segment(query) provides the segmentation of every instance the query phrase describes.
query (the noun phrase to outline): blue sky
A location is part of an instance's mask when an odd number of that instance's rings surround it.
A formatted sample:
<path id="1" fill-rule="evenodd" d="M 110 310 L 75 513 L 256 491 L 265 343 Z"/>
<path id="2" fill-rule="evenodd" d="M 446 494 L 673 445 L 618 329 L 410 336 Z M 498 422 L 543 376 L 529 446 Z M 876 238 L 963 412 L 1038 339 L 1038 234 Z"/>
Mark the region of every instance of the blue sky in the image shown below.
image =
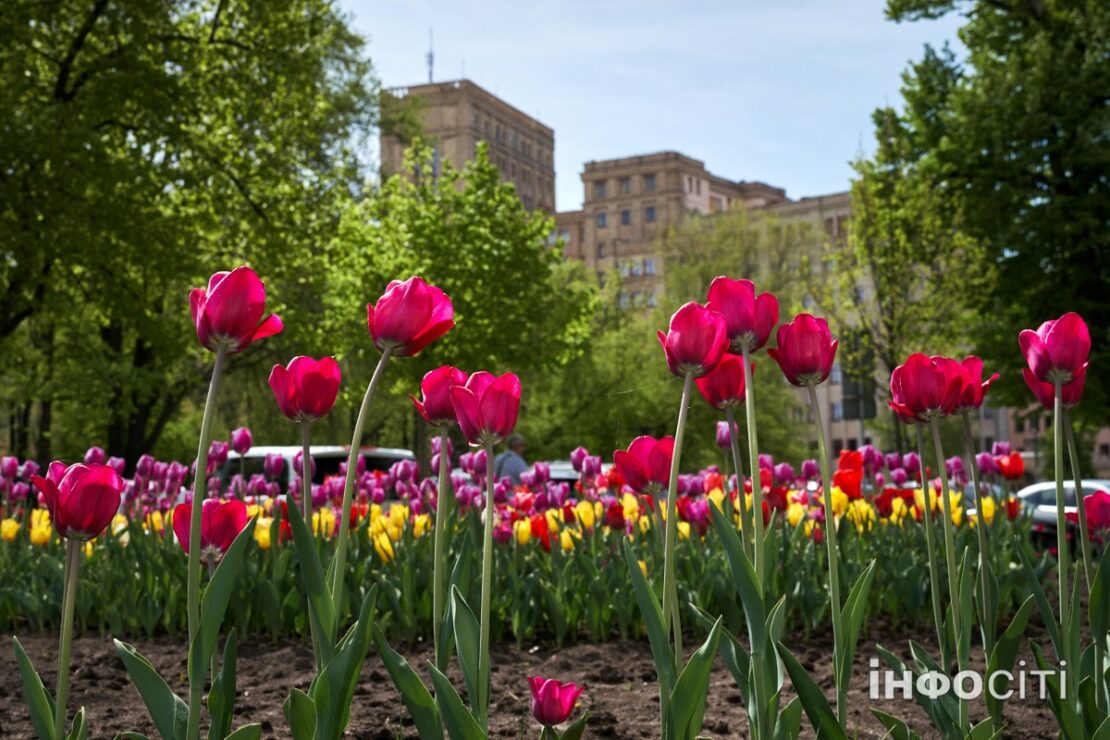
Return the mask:
<path id="1" fill-rule="evenodd" d="M 847 190 L 854 157 L 872 151 L 871 112 L 878 106 L 899 103 L 900 72 L 921 55 L 925 43 L 955 42 L 960 18 L 954 14 L 938 21 L 896 24 L 883 18 L 884 0 L 748 0 L 687 2 L 683 0 L 545 0 L 339 0 L 369 44 L 368 52 L 384 85 L 396 86 L 426 81 L 429 28 L 434 32 L 436 80 L 469 78 L 555 129 L 556 191 L 559 210 L 577 209 L 582 201 L 581 168 L 585 161 L 673 149 L 703 160 L 713 173 L 732 179 L 760 180 L 785 188 L 791 198 Z"/>

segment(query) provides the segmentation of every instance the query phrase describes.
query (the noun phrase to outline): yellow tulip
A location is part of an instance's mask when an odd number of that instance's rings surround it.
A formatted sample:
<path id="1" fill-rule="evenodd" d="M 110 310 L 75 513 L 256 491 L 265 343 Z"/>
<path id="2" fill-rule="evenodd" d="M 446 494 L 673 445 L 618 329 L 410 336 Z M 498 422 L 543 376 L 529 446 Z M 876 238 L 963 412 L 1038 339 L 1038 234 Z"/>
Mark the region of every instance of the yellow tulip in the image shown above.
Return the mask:
<path id="1" fill-rule="evenodd" d="M 786 514 L 787 520 L 791 527 L 796 527 L 806 515 L 806 507 L 799 503 L 793 502 L 788 505 Z"/>
<path id="2" fill-rule="evenodd" d="M 873 527 L 876 516 L 875 511 L 869 503 L 862 499 L 858 499 L 851 502 L 846 513 L 847 519 L 855 524 L 858 532 L 870 531 Z"/>
<path id="3" fill-rule="evenodd" d="M 596 521 L 596 517 L 594 504 L 587 501 L 581 501 L 576 504 L 574 511 L 580 525 L 584 528 L 588 529 L 593 527 Z"/>
<path id="4" fill-rule="evenodd" d="M 724 510 L 724 493 L 721 488 L 717 487 L 711 490 L 707 495 L 710 501 L 717 506 L 718 509 Z"/>
<path id="5" fill-rule="evenodd" d="M 11 518 L 5 518 L 0 523 L 0 537 L 5 541 L 10 542 L 14 541 L 21 526 L 18 520 Z"/>
<path id="6" fill-rule="evenodd" d="M 149 513 L 146 518 L 144 523 L 144 527 L 147 532 L 153 532 L 160 534 L 163 532 L 166 524 L 165 517 L 161 511 L 156 510 Z"/>
<path id="7" fill-rule="evenodd" d="M 679 536 L 679 540 L 685 540 L 689 539 L 691 531 L 690 523 L 685 521 L 681 521 L 677 523 L 677 528 Z"/>
<path id="8" fill-rule="evenodd" d="M 639 526 L 641 533 L 645 534 L 650 531 L 651 527 L 651 519 L 647 515 L 639 517 Z"/>
<path id="9" fill-rule="evenodd" d="M 994 498 L 988 495 L 982 498 L 982 515 L 983 519 L 988 525 L 992 523 L 997 510 L 997 506 Z"/>
<path id="10" fill-rule="evenodd" d="M 322 535 L 327 538 L 332 536 L 335 530 L 336 516 L 334 510 L 330 507 L 325 507 L 312 512 L 312 528 L 315 535 Z"/>
<path id="11" fill-rule="evenodd" d="M 271 517 L 259 517 L 253 533 L 255 541 L 262 550 L 268 550 L 271 546 L 271 526 L 273 521 Z"/>
<path id="12" fill-rule="evenodd" d="M 247 514 L 248 518 L 253 518 L 258 516 L 261 512 L 261 507 L 257 504 L 250 504 L 246 506 L 247 510 Z"/>
<path id="13" fill-rule="evenodd" d="M 914 491 L 915 504 L 917 509 L 922 512 L 926 511 L 925 500 L 925 494 L 923 489 L 918 489 Z M 936 512 L 940 504 L 940 498 L 930 486 L 929 493 L 929 511 Z"/>
<path id="14" fill-rule="evenodd" d="M 570 551 L 574 549 L 574 540 L 570 533 L 570 530 L 563 530 L 560 534 L 560 545 L 564 551 Z"/>
<path id="15" fill-rule="evenodd" d="M 373 543 L 377 553 L 384 563 L 390 563 L 394 556 L 394 550 L 390 538 L 385 533 L 374 538 Z"/>
<path id="16" fill-rule="evenodd" d="M 633 520 L 638 518 L 640 511 L 640 507 L 639 502 L 636 496 L 627 492 L 621 499 L 625 520 Z"/>
<path id="17" fill-rule="evenodd" d="M 848 496 L 837 486 L 833 486 L 831 490 L 832 505 L 834 515 L 838 517 L 844 514 L 848 508 L 849 502 Z"/>
<path id="18" fill-rule="evenodd" d="M 44 546 L 49 543 L 52 535 L 52 529 L 49 525 L 45 526 L 40 525 L 31 527 L 30 534 L 31 543 L 37 546 Z"/>
<path id="19" fill-rule="evenodd" d="M 644 576 L 647 577 L 648 572 L 647 570 L 647 566 L 645 561 L 641 559 L 638 562 L 640 568 Z"/>
<path id="20" fill-rule="evenodd" d="M 526 545 L 529 541 L 531 537 L 531 523 L 526 519 L 522 519 L 514 523 L 514 531 L 518 545 Z"/>
<path id="21" fill-rule="evenodd" d="M 93 553 L 93 540 L 89 540 L 84 543 L 84 552 L 87 559 L 91 558 Z"/>
<path id="22" fill-rule="evenodd" d="M 51 518 L 48 510 L 36 508 L 31 511 L 31 524 L 32 528 L 37 527 L 49 527 L 51 524 Z"/>
<path id="23" fill-rule="evenodd" d="M 545 512 L 545 516 L 550 534 L 553 534 L 559 532 L 561 523 L 563 522 L 561 509 L 549 509 Z"/>
<path id="24" fill-rule="evenodd" d="M 427 514 L 420 514 L 413 519 L 413 536 L 416 538 L 421 538 L 431 527 L 431 517 Z"/>

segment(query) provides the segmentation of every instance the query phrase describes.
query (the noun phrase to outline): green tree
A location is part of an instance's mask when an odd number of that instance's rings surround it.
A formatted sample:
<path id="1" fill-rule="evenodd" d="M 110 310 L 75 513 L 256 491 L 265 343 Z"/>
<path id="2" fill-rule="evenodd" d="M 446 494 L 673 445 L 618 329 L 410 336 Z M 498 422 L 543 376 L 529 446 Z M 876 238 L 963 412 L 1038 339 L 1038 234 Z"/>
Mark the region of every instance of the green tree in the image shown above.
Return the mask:
<path id="1" fill-rule="evenodd" d="M 1019 406 L 1031 400 L 1017 372 L 1023 363 L 1015 341 L 1017 333 L 1070 310 L 1078 311 L 1092 327 L 1092 367 L 1105 367 L 1110 360 L 1110 231 L 1105 227 L 1110 221 L 1110 96 L 1110 7 L 1098 0 L 1068 0 L 1048 3 L 999 0 L 889 0 L 887 15 L 898 22 L 935 18 L 958 11 L 967 19 L 958 33 L 969 54 L 961 62 L 948 50 L 927 49 L 923 59 L 909 70 L 903 90 L 904 110 L 898 119 L 909 140 L 907 160 L 927 173 L 933 189 L 952 196 L 962 216 L 961 230 L 985 245 L 998 273 L 981 320 L 973 328 L 977 347 L 991 368 L 1004 374 L 995 394 Z M 1077 417 L 1102 424 L 1110 413 L 1110 375 L 1092 372 Z"/>
<path id="2" fill-rule="evenodd" d="M 233 366 L 231 371 L 259 370 L 290 347 L 319 347 L 319 272 L 313 268 L 347 204 L 363 183 L 366 170 L 356 153 L 375 120 L 377 89 L 360 40 L 330 1 L 284 0 L 272 3 L 71 0 L 53 3 L 8 3 L 0 13 L 0 198 L 5 207 L 0 215 L 0 339 L 9 355 L 36 368 L 4 371 L 27 376 L 12 415 L 37 421 L 38 431 L 15 439 L 44 457 L 61 452 L 71 455 L 95 441 L 131 459 L 154 446 L 183 403 L 203 391 L 202 359 L 188 322 L 187 291 L 215 272 L 247 261 L 267 280 L 275 307 L 296 317 L 281 339 Z"/>

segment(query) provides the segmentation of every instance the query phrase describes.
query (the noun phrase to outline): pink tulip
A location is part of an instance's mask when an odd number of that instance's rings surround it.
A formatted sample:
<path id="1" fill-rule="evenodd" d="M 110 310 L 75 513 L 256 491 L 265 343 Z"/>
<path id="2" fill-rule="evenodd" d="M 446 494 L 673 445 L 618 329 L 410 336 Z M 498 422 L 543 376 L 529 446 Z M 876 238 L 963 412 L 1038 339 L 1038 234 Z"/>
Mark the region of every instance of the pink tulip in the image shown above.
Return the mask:
<path id="1" fill-rule="evenodd" d="M 979 409 L 982 404 L 986 393 L 992 383 L 999 378 L 999 373 L 994 373 L 984 382 L 982 378 L 983 364 L 981 359 L 975 356 L 969 356 L 960 363 L 960 368 L 963 376 L 959 398 L 954 410 L 957 414 Z"/>
<path id="2" fill-rule="evenodd" d="M 722 410 L 731 405 L 736 406 L 743 404 L 745 396 L 745 383 L 742 357 L 726 353 L 722 357 L 719 363 L 709 372 L 695 380 L 698 390 L 708 403 L 715 408 Z M 754 373 L 754 362 L 752 368 Z"/>
<path id="3" fill-rule="evenodd" d="M 546 727 L 551 727 L 567 721 L 574 709 L 575 704 L 585 688 L 571 683 L 563 684 L 553 679 L 544 679 L 538 676 L 528 678 L 533 697 L 532 708 L 533 716 L 538 722 Z"/>
<path id="4" fill-rule="evenodd" d="M 253 438 L 250 429 L 246 427 L 241 427 L 231 431 L 230 442 L 231 449 L 241 456 L 246 454 L 251 449 L 253 442 Z"/>
<path id="5" fill-rule="evenodd" d="M 763 293 L 756 296 L 754 283 L 749 280 L 737 280 L 719 276 L 712 281 L 708 291 L 707 308 L 722 315 L 726 321 L 727 333 L 733 353 L 741 353 L 745 346 L 751 352 L 757 351 L 765 345 L 779 317 L 779 306 L 777 298 L 772 293 Z"/>
<path id="6" fill-rule="evenodd" d="M 96 446 L 91 446 L 86 452 L 84 459 L 85 465 L 98 465 L 105 464 L 107 456 L 103 448 Z"/>
<path id="7" fill-rule="evenodd" d="M 796 316 L 793 321 L 777 328 L 777 348 L 767 350 L 792 385 L 803 386 L 824 382 L 829 377 L 839 342 L 833 339 L 826 320 L 803 313 Z"/>
<path id="8" fill-rule="evenodd" d="M 13 456 L 5 456 L 0 461 L 0 474 L 3 478 L 11 480 L 18 476 L 20 469 L 19 462 L 17 458 Z"/>
<path id="9" fill-rule="evenodd" d="M 464 371 L 450 366 L 443 366 L 427 373 L 421 381 L 422 400 L 411 395 L 413 403 L 423 418 L 433 427 L 441 427 L 455 423 L 456 419 L 450 391 L 454 386 L 464 386 L 469 378 Z"/>
<path id="10" fill-rule="evenodd" d="M 1084 497 L 1084 503 L 1088 529 L 1091 534 L 1105 531 L 1110 532 L 1110 493 L 1103 490 L 1099 490 L 1094 493 Z M 1078 512 L 1068 512 L 1065 517 L 1073 523 L 1078 523 Z"/>
<path id="11" fill-rule="evenodd" d="M 118 473 L 107 465 L 95 464 L 89 465 L 77 464 L 64 468 L 63 463 L 53 462 L 50 467 L 51 477 L 34 476 L 31 480 L 41 493 L 57 532 L 64 538 L 84 541 L 98 536 L 108 525 L 119 510 L 124 482 Z M 58 480 L 59 467 L 65 469 Z"/>
<path id="12" fill-rule="evenodd" d="M 245 503 L 236 499 L 221 501 L 217 499 L 208 499 L 202 502 L 201 517 L 201 548 L 200 559 L 205 562 L 218 562 L 247 523 L 247 512 Z M 174 532 L 183 551 L 188 555 L 191 531 L 191 503 L 186 502 L 175 507 L 172 519 Z"/>
<path id="13" fill-rule="evenodd" d="M 1068 384 L 1088 361 L 1091 343 L 1088 327 L 1082 318 L 1074 312 L 1068 312 L 1055 321 L 1046 321 L 1036 331 L 1024 330 L 1019 334 L 1019 345 L 1029 367 L 1038 381 L 1053 383 L 1058 380 L 1062 383 Z"/>
<path id="14" fill-rule="evenodd" d="M 341 372 L 338 364 L 331 356 L 318 360 L 305 356 L 296 356 L 285 366 L 275 364 L 269 377 L 269 384 L 279 408 L 286 417 L 299 422 L 314 421 L 326 415 L 334 406 L 341 380 Z"/>
<path id="15" fill-rule="evenodd" d="M 952 414 L 959 405 L 965 382 L 964 368 L 953 359 L 941 356 L 929 357 L 921 353 L 915 353 L 893 371 L 891 378 L 891 400 L 887 403 L 902 418 L 924 422 Z"/>
<path id="16" fill-rule="evenodd" d="M 650 492 L 654 493 L 668 488 L 674 445 L 674 438 L 670 436 L 658 439 L 648 436 L 641 436 L 634 439 L 627 449 L 614 451 L 613 465 L 627 484 L 638 493 Z"/>
<path id="17" fill-rule="evenodd" d="M 392 281 L 377 304 L 367 304 L 367 319 L 369 332 L 379 350 L 389 349 L 394 356 L 413 356 L 433 341 L 444 335 L 455 325 L 453 305 L 449 297 L 440 289 L 427 283 L 419 277 L 412 277 L 404 282 Z"/>
<path id="18" fill-rule="evenodd" d="M 695 302 L 690 302 L 679 308 L 671 318 L 668 333 L 658 331 L 658 337 L 665 353 L 668 367 L 673 374 L 683 376 L 688 372 L 699 378 L 715 367 L 728 347 L 725 320 L 721 315 Z"/>
<path id="19" fill-rule="evenodd" d="M 1022 374 L 1027 385 L 1044 408 L 1051 411 L 1055 409 L 1055 387 L 1052 383 L 1039 381 L 1030 368 L 1024 368 Z M 1075 373 L 1072 380 L 1062 385 L 1061 390 L 1062 403 L 1064 407 L 1071 408 L 1078 404 L 1084 392 L 1087 364 L 1083 364 Z"/>
<path id="20" fill-rule="evenodd" d="M 452 406 L 461 431 L 471 445 L 483 445 L 489 442 L 497 443 L 510 434 L 516 425 L 521 397 L 521 384 L 518 376 L 510 372 L 497 377 L 488 372 L 480 371 L 471 375 L 465 384 L 453 386 L 449 390 Z"/>
<path id="21" fill-rule="evenodd" d="M 222 346 L 230 353 L 241 352 L 253 342 L 282 332 L 283 324 L 279 316 L 271 315 L 264 318 L 266 294 L 264 285 L 255 272 L 248 267 L 242 266 L 230 272 L 218 272 L 211 276 L 207 290 L 201 288 L 193 289 L 190 294 L 190 307 L 198 338 L 201 344 L 214 352 Z"/>

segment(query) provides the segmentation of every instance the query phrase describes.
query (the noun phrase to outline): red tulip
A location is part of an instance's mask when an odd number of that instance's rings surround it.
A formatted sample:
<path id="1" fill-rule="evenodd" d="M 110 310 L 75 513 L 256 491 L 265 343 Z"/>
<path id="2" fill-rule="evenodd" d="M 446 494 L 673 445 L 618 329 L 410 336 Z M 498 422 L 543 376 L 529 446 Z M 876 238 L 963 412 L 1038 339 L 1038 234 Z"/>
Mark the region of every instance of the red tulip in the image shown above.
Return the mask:
<path id="1" fill-rule="evenodd" d="M 725 321 L 721 315 L 695 302 L 690 302 L 679 308 L 671 318 L 668 333 L 658 331 L 658 337 L 665 353 L 668 367 L 673 374 L 683 376 L 689 371 L 699 378 L 714 368 L 720 360 L 728 346 Z"/>
<path id="2" fill-rule="evenodd" d="M 1024 330 L 1019 334 L 1019 345 L 1029 367 L 1038 381 L 1053 383 L 1058 380 L 1062 383 L 1069 383 L 1088 361 L 1091 343 L 1088 327 L 1078 314 L 1070 311 L 1054 321 L 1046 321 L 1036 331 Z"/>
<path id="3" fill-rule="evenodd" d="M 842 492 L 846 494 L 849 500 L 854 500 L 862 497 L 862 492 L 861 488 L 863 475 L 862 469 L 851 469 L 841 468 L 834 472 L 833 477 L 833 485 L 839 488 Z"/>
<path id="4" fill-rule="evenodd" d="M 892 400 L 887 403 L 901 417 L 924 422 L 936 417 L 942 417 L 953 413 L 959 403 L 964 385 L 964 370 L 960 364 L 949 358 L 938 356 L 929 357 L 921 353 L 915 353 L 893 371 L 890 384 Z"/>
<path id="5" fill-rule="evenodd" d="M 218 272 L 211 276 L 207 290 L 200 288 L 193 289 L 190 294 L 190 305 L 192 317 L 200 344 L 213 351 L 223 346 L 231 353 L 241 352 L 253 342 L 282 332 L 283 324 L 279 316 L 271 315 L 263 319 L 265 311 L 265 286 L 254 271 L 248 267 L 242 266 L 230 272 Z"/>
<path id="6" fill-rule="evenodd" d="M 532 710 L 534 718 L 541 724 L 547 727 L 555 726 L 564 722 L 569 718 L 577 701 L 584 689 L 572 683 L 563 684 L 553 679 L 544 679 L 538 676 L 528 678 L 533 697 Z"/>
<path id="7" fill-rule="evenodd" d="M 649 491 L 665 490 L 668 486 L 675 438 L 669 436 L 659 439 L 648 436 L 641 436 L 634 439 L 627 449 L 614 451 L 614 466 L 629 487 L 638 493 Z"/>
<path id="8" fill-rule="evenodd" d="M 467 373 L 451 366 L 443 366 L 427 373 L 421 381 L 422 400 L 411 395 L 413 403 L 423 418 L 432 426 L 439 427 L 452 424 L 456 419 L 450 393 L 452 387 L 465 385 L 468 379 Z"/>
<path id="9" fill-rule="evenodd" d="M 1027 385 L 1041 404 L 1048 410 L 1054 410 L 1055 396 L 1055 386 L 1051 383 L 1039 381 L 1029 368 L 1023 368 L 1023 377 Z M 1072 380 L 1061 387 L 1062 406 L 1069 408 L 1078 404 L 1084 392 L 1087 364 L 1083 364 L 1076 372 Z"/>
<path id="10" fill-rule="evenodd" d="M 83 541 L 97 537 L 108 525 L 119 510 L 124 482 L 120 476 L 113 468 L 99 464 L 86 465 L 76 464 L 69 466 L 59 480 L 54 480 L 61 463 L 55 462 L 50 465 L 51 475 L 48 479 L 35 475 L 31 480 L 41 493 L 57 533 L 64 538 Z"/>
<path id="11" fill-rule="evenodd" d="M 959 398 L 954 411 L 960 413 L 979 409 L 983 402 L 985 394 L 993 382 L 999 378 L 999 373 L 992 374 L 986 381 L 982 380 L 983 363 L 981 359 L 975 356 L 969 356 L 960 363 L 960 368 L 963 376 Z"/>
<path id="12" fill-rule="evenodd" d="M 1001 473 L 1006 480 L 1017 480 L 1023 477 L 1025 471 L 1024 460 L 1019 452 L 1014 452 L 1008 455 L 999 456 L 996 461 Z"/>
<path id="13" fill-rule="evenodd" d="M 1094 493 L 1084 497 L 1084 503 L 1088 529 L 1090 533 L 1101 532 L 1105 530 L 1110 530 L 1110 494 L 1103 490 L 1099 490 Z M 1066 516 L 1068 520 L 1074 523 L 1078 523 L 1078 512 L 1068 512 Z"/>
<path id="14" fill-rule="evenodd" d="M 376 305 L 367 304 L 367 319 L 369 332 L 379 350 L 390 349 L 394 356 L 413 356 L 433 341 L 444 335 L 455 326 L 453 304 L 448 296 L 440 289 L 427 283 L 419 277 L 412 277 L 403 282 L 392 281 Z"/>
<path id="15" fill-rule="evenodd" d="M 1021 509 L 1021 501 L 1016 497 L 1009 497 L 1006 501 L 1006 506 L 1007 516 L 1009 520 L 1014 520 L 1020 515 Z"/>
<path id="16" fill-rule="evenodd" d="M 605 514 L 605 524 L 614 530 L 623 530 L 626 525 L 623 506 L 621 502 L 613 499 L 606 509 Z"/>
<path id="17" fill-rule="evenodd" d="M 767 351 L 775 360 L 790 383 L 799 386 L 824 382 L 830 373 L 835 358 L 838 341 L 833 339 L 826 320 L 803 313 L 796 316 L 793 321 L 777 328 L 777 347 Z"/>
<path id="18" fill-rule="evenodd" d="M 455 385 L 449 389 L 451 403 L 462 433 L 471 445 L 483 445 L 488 442 L 496 443 L 510 434 L 516 425 L 522 389 L 519 377 L 512 372 L 497 376 L 484 371 L 479 371 L 470 376 L 465 385 Z"/>
<path id="19" fill-rule="evenodd" d="M 201 519 L 201 547 L 200 560 L 207 562 L 218 562 L 247 523 L 247 512 L 245 503 L 236 499 L 221 501 L 217 499 L 207 499 L 202 502 Z M 191 503 L 187 502 L 175 507 L 172 519 L 174 532 L 183 551 L 188 555 L 191 531 Z"/>
<path id="20" fill-rule="evenodd" d="M 844 449 L 840 451 L 838 462 L 838 470 L 847 470 L 862 471 L 864 467 L 864 458 L 861 451 Z"/>
<path id="21" fill-rule="evenodd" d="M 745 383 L 742 357 L 726 353 L 722 357 L 720 361 L 711 371 L 695 380 L 698 389 L 707 402 L 712 406 L 723 411 L 727 406 L 743 404 L 745 396 Z M 752 367 L 753 374 L 755 367 L 753 362 Z"/>
<path id="22" fill-rule="evenodd" d="M 275 365 L 269 377 L 269 383 L 282 414 L 295 421 L 314 421 L 326 415 L 335 403 L 341 380 L 341 372 L 337 362 L 331 356 L 318 360 L 305 356 L 297 356 L 292 359 L 287 366 Z"/>
<path id="23" fill-rule="evenodd" d="M 726 323 L 726 330 L 733 352 L 740 353 L 745 347 L 753 353 L 765 345 L 779 317 L 778 299 L 772 293 L 763 293 L 756 296 L 754 283 L 749 280 L 737 280 L 719 276 L 712 281 L 708 291 L 707 308 L 722 315 Z"/>

